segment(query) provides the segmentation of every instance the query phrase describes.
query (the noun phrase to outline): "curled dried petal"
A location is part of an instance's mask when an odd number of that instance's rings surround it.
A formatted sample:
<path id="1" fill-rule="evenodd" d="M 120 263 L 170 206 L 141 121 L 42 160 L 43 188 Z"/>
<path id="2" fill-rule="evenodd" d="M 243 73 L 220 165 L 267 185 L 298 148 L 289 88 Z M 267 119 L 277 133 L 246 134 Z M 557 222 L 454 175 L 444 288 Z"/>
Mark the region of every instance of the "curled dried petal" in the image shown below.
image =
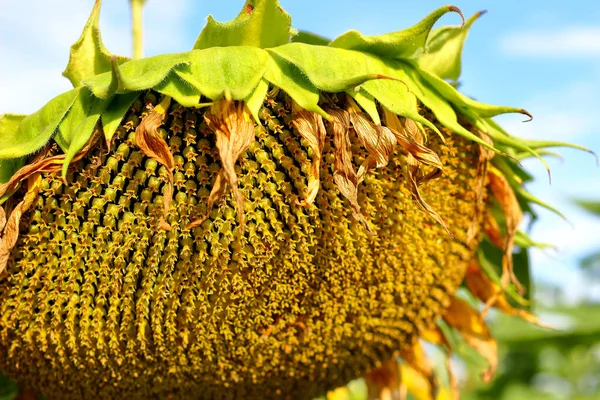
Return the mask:
<path id="1" fill-rule="evenodd" d="M 363 214 L 357 200 L 359 180 L 352 164 L 352 159 L 351 144 L 349 136 L 349 129 L 350 123 L 349 114 L 345 111 L 332 109 L 327 111 L 332 116 L 332 128 L 334 139 L 334 153 L 335 157 L 334 170 L 334 180 L 341 194 L 347 199 L 350 204 L 354 218 L 358 221 L 364 224 L 368 231 L 373 232 L 367 220 Z"/>
<path id="2" fill-rule="evenodd" d="M 167 230 L 171 230 L 170 225 L 166 222 L 166 218 L 169 212 L 174 190 L 173 179 L 173 172 L 175 165 L 173 156 L 166 141 L 162 137 L 158 131 L 163 122 L 171 101 L 170 97 L 166 96 L 141 122 L 136 129 L 135 134 L 136 144 L 144 154 L 166 167 L 168 178 L 168 184 L 163 195 L 163 214 L 160 220 L 160 228 Z"/>
<path id="3" fill-rule="evenodd" d="M 374 167 L 380 168 L 387 165 L 390 154 L 394 151 L 396 144 L 396 140 L 394 135 L 389 128 L 374 123 L 362 112 L 358 106 L 350 96 L 346 96 L 347 102 L 347 110 L 349 114 L 350 121 L 360 141 L 367 151 L 368 157 L 360 168 L 358 174 L 359 182 L 363 180 L 367 172 Z"/>
<path id="4" fill-rule="evenodd" d="M 12 175 L 9 181 L 2 184 L 0 184 L 0 198 L 7 193 L 16 189 L 21 182 L 39 173 L 53 173 L 61 170 L 65 158 L 65 154 L 56 155 L 50 157 L 46 157 L 47 152 L 42 152 L 28 164 L 23 166 Z M 82 159 L 94 145 L 100 136 L 100 132 L 96 130 L 88 142 L 76 155 L 71 161 L 71 164 Z"/>
<path id="5" fill-rule="evenodd" d="M 494 157 L 494 152 L 480 145 L 478 145 L 479 156 L 477 165 L 475 183 L 474 187 L 477 194 L 476 206 L 471 225 L 469 227 L 467 234 L 467 244 L 470 245 L 477 237 L 479 231 L 479 227 L 481 223 L 480 218 L 481 213 L 486 209 L 484 195 L 484 190 L 489 162 Z M 493 146 L 493 143 L 490 137 L 482 132 L 479 133 L 480 138 L 491 146 Z"/>
<path id="6" fill-rule="evenodd" d="M 424 351 L 418 337 L 414 336 L 412 340 L 412 343 L 401 351 L 401 356 L 405 362 L 427 380 L 429 389 L 429 395 L 432 399 L 436 398 L 438 390 L 438 384 L 436 376 L 434 372 L 433 364 Z"/>
<path id="7" fill-rule="evenodd" d="M 430 216 L 442 226 L 447 232 L 450 236 L 455 237 L 450 231 L 447 224 L 443 219 L 430 205 L 425 202 L 420 193 L 418 187 L 419 186 L 416 177 L 419 173 L 419 166 L 411 166 L 409 162 L 405 167 L 406 180 L 408 185 L 408 189 L 416 203 L 419 208 Z M 410 153 L 407 157 L 411 157 Z"/>
<path id="8" fill-rule="evenodd" d="M 424 164 L 429 165 L 440 170 L 443 170 L 443 165 L 439 157 L 434 151 L 423 145 L 423 136 L 421 131 L 413 120 L 406 118 L 401 119 L 390 111 L 384 108 L 384 115 L 385 123 L 395 136 L 398 144 L 408 152 L 418 161 Z"/>
<path id="9" fill-rule="evenodd" d="M 4 209 L 0 208 L 3 221 L 0 221 L 0 274 L 2 274 L 7 265 L 11 250 L 16 244 L 19 234 L 19 226 L 22 215 L 31 207 L 37 196 L 42 178 L 40 173 L 32 174 L 28 179 L 28 189 L 23 198 L 12 211 L 7 220 Z"/>
<path id="10" fill-rule="evenodd" d="M 518 280 L 513 270 L 513 263 L 512 254 L 514 246 L 514 240 L 521 222 L 523 218 L 523 214 L 517 199 L 509 183 L 502 173 L 495 168 L 490 168 L 488 172 L 488 185 L 492 193 L 504 211 L 506 227 L 506 235 L 503 247 L 504 255 L 502 263 L 503 271 L 501 278 L 502 286 L 505 287 L 511 282 L 515 284 L 522 296 L 524 289 Z"/>
<path id="11" fill-rule="evenodd" d="M 451 359 L 453 350 L 451 344 L 442 330 L 439 326 L 435 325 L 428 329 L 422 330 L 419 333 L 420 338 L 433 344 L 441 346 L 446 353 L 445 363 L 446 371 L 448 375 L 450 390 L 452 399 L 457 400 L 460 398 L 460 392 L 457 378 L 452 365 Z"/>
<path id="12" fill-rule="evenodd" d="M 544 328 L 553 329 L 547 325 L 542 323 L 533 315 L 526 310 L 513 308 L 509 303 L 502 288 L 491 280 L 481 269 L 477 263 L 474 261 L 469 264 L 465 277 L 466 284 L 471 293 L 487 305 L 482 313 L 491 306 L 511 315 L 517 316 L 528 322 L 532 323 Z"/>
<path id="13" fill-rule="evenodd" d="M 314 112 L 303 109 L 294 102 L 292 106 L 293 118 L 291 123 L 299 134 L 307 141 L 309 146 L 313 152 L 313 156 L 311 166 L 311 171 L 308 180 L 308 192 L 305 200 L 299 204 L 305 205 L 309 205 L 313 203 L 319 190 L 320 184 L 319 174 L 322 152 L 325 140 L 326 132 L 322 116 Z"/>
<path id="14" fill-rule="evenodd" d="M 365 375 L 365 381 L 367 385 L 369 400 L 402 400 L 406 399 L 406 389 L 402 384 L 399 365 L 394 357 L 386 362 L 380 367 L 370 372 Z"/>
<path id="15" fill-rule="evenodd" d="M 446 312 L 442 317 L 449 325 L 457 330 L 468 345 L 474 349 L 487 360 L 489 365 L 487 369 L 482 372 L 482 378 L 486 383 L 492 380 L 495 373 L 498 361 L 497 344 L 491 335 L 489 329 L 483 320 L 480 314 L 475 311 L 464 300 L 454 297 Z"/>
<path id="16" fill-rule="evenodd" d="M 7 219 L 6 218 L 6 214 L 3 207 L 0 206 L 0 232 L 1 232 L 6 224 Z"/>
<path id="17" fill-rule="evenodd" d="M 235 164 L 238 159 L 248 148 L 255 138 L 254 125 L 249 111 L 243 102 L 236 102 L 226 99 L 215 101 L 208 112 L 204 115 L 204 119 L 216 136 L 216 144 L 221 159 L 222 167 L 209 196 L 208 210 L 206 215 L 201 219 L 193 222 L 187 227 L 191 228 L 200 225 L 206 220 L 215 202 L 223 195 L 225 182 L 229 183 L 235 198 L 239 222 L 242 229 L 245 225 L 243 210 L 244 199 L 237 185 L 237 175 L 235 171 Z"/>
<path id="18" fill-rule="evenodd" d="M 483 226 L 485 234 L 492 244 L 503 250 L 505 245 L 503 236 L 499 225 L 492 213 L 488 211 L 484 217 Z"/>

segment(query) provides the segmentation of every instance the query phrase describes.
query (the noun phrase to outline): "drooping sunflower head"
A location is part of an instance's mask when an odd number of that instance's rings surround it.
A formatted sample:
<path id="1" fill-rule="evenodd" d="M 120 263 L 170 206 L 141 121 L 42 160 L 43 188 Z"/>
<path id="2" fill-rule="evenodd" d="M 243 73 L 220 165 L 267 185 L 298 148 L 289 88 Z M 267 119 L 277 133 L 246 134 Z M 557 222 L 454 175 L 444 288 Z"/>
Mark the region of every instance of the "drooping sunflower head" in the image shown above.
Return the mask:
<path id="1" fill-rule="evenodd" d="M 191 52 L 131 60 L 111 55 L 102 44 L 97 23 L 101 4 L 97 1 L 64 73 L 75 86 L 30 116 L 3 114 L 0 124 L 0 370 L 51 398 L 307 398 L 318 396 L 357 377 L 365 375 L 372 397 L 401 390 L 400 370 L 421 379 L 430 397 L 439 385 L 419 339 L 427 340 L 451 353 L 452 331 L 489 360 L 483 378 L 490 379 L 495 371 L 496 347 L 482 316 L 490 305 L 537 323 L 526 310 L 513 254 L 536 244 L 518 229 L 531 203 L 542 203 L 522 187 L 529 177 L 520 167 L 520 159 L 544 155 L 543 148 L 567 144 L 524 140 L 509 135 L 491 119 L 501 113 L 529 114 L 520 108 L 486 105 L 461 94 L 450 82 L 459 79 L 462 47 L 475 15 L 460 26 L 431 29 L 443 14 L 460 11 L 454 6 L 441 7 L 411 28 L 377 37 L 351 31 L 332 41 L 291 30 L 291 19 L 275 0 L 248 1 L 234 22 L 219 23 L 210 18 Z M 481 314 L 455 294 L 462 284 L 485 305 Z"/>

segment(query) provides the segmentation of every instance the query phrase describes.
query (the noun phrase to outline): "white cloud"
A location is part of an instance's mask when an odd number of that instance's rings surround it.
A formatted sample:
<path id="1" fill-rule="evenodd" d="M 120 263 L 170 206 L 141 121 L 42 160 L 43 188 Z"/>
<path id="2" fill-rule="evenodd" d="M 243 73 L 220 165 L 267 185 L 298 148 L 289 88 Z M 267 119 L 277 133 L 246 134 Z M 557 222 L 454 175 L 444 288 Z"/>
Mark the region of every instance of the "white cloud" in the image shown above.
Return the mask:
<path id="1" fill-rule="evenodd" d="M 512 33 L 501 40 L 501 46 L 503 50 L 509 54 L 524 56 L 536 56 L 560 58 L 571 57 L 600 57 L 600 27 L 592 26 L 573 26 L 551 31 L 524 31 Z"/>
<path id="2" fill-rule="evenodd" d="M 93 6 L 93 0 L 62 0 L 58 2 L 41 0 L 3 2 L 0 17 L 0 85 L 2 89 L 0 97 L 0 113 L 12 112 L 29 114 L 37 110 L 53 97 L 71 88 L 71 83 L 61 75 L 68 61 L 70 45 L 77 40 Z M 145 8 L 145 42 L 148 55 L 188 50 L 194 44 L 185 39 L 184 20 L 187 16 L 186 9 L 189 0 L 170 0 L 168 8 L 163 1 L 148 1 Z M 104 0 L 100 23 L 105 45 L 114 54 L 131 55 L 130 17 L 128 3 L 124 0 Z"/>

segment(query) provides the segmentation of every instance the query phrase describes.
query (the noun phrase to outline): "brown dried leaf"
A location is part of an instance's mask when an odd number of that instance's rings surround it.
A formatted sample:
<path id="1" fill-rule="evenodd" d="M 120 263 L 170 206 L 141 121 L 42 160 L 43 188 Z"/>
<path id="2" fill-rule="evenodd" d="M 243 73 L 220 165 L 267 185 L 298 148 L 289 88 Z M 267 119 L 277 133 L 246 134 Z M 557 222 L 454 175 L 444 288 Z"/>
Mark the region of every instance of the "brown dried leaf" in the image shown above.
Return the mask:
<path id="1" fill-rule="evenodd" d="M 357 200 L 359 180 L 352 164 L 352 159 L 351 144 L 349 136 L 350 119 L 347 111 L 330 109 L 326 111 L 332 118 L 332 127 L 334 138 L 334 153 L 335 157 L 334 170 L 334 180 L 341 194 L 349 201 L 352 211 L 353 217 L 364 225 L 369 232 L 372 232 L 370 225 L 362 212 Z"/>
<path id="2" fill-rule="evenodd" d="M 302 205 L 309 205 L 313 203 L 319 190 L 320 182 L 319 175 L 322 152 L 324 144 L 326 132 L 322 117 L 317 113 L 308 111 L 301 108 L 294 101 L 292 107 L 293 119 L 291 123 L 299 134 L 307 141 L 314 154 L 311 165 L 311 171 L 308 180 L 308 192 L 305 200 L 300 203 Z"/>
<path id="3" fill-rule="evenodd" d="M 489 329 L 479 314 L 474 310 L 462 299 L 454 297 L 450 306 L 442 317 L 449 325 L 457 330 L 468 345 L 473 348 L 488 361 L 489 366 L 486 370 L 482 372 L 482 378 L 486 383 L 492 380 L 495 373 L 498 361 L 497 348 L 497 343 L 491 336 Z"/>
<path id="4" fill-rule="evenodd" d="M 174 190 L 173 179 L 173 170 L 175 166 L 174 159 L 167 143 L 162 137 L 158 131 L 163 122 L 172 99 L 168 96 L 165 97 L 140 123 L 136 129 L 135 134 L 136 144 L 144 154 L 166 167 L 168 175 L 168 184 L 163 195 L 163 214 L 160 220 L 160 228 L 170 230 L 171 228 L 166 219 L 169 212 Z"/>
<path id="5" fill-rule="evenodd" d="M 491 167 L 488 172 L 488 186 L 495 198 L 504 210 L 506 226 L 506 235 L 503 248 L 504 254 L 502 265 L 503 270 L 501 278 L 502 287 L 508 286 L 510 282 L 514 283 L 521 295 L 524 293 L 524 289 L 514 273 L 512 254 L 514 246 L 514 239 L 523 218 L 523 214 L 517 199 L 509 183 L 502 173 L 498 169 Z"/>
<path id="6" fill-rule="evenodd" d="M 526 321 L 544 328 L 553 329 L 549 326 L 541 322 L 533 315 L 525 310 L 513 308 L 509 303 L 502 288 L 491 280 L 481 269 L 479 265 L 473 260 L 469 265 L 465 277 L 465 282 L 470 292 L 480 300 L 486 304 L 482 314 L 491 306 L 511 315 L 517 316 Z"/>
<path id="7" fill-rule="evenodd" d="M 28 189 L 23 198 L 12 211 L 7 219 L 6 219 L 3 208 L 0 208 L 1 212 L 4 216 L 4 226 L 0 225 L 0 274 L 2 274 L 7 265 L 11 250 L 16 244 L 19 234 L 19 228 L 21 217 L 31 206 L 37 197 L 42 179 L 41 174 L 37 173 L 28 178 Z"/>
<path id="8" fill-rule="evenodd" d="M 368 400 L 406 400 L 406 390 L 402 383 L 398 362 L 393 358 L 386 362 L 380 367 L 366 374 L 364 378 L 367 385 L 368 393 Z"/>
<path id="9" fill-rule="evenodd" d="M 436 398 L 438 390 L 438 382 L 434 371 L 433 364 L 424 351 L 418 337 L 414 336 L 412 340 L 412 343 L 401 351 L 401 357 L 407 364 L 427 380 L 429 389 L 429 395 L 432 399 Z"/>
<path id="10" fill-rule="evenodd" d="M 207 219 L 214 204 L 224 193 L 224 181 L 228 182 L 236 200 L 236 207 L 241 228 L 244 229 L 245 223 L 243 209 L 244 199 L 237 185 L 237 175 L 235 171 L 235 164 L 238 159 L 248 148 L 255 138 L 254 125 L 249 111 L 243 102 L 234 102 L 227 99 L 222 99 L 213 103 L 211 110 L 203 116 L 207 124 L 216 135 L 216 144 L 221 159 L 222 167 L 209 196 L 209 201 L 207 215 L 200 220 L 192 222 L 189 227 L 197 226 Z"/>

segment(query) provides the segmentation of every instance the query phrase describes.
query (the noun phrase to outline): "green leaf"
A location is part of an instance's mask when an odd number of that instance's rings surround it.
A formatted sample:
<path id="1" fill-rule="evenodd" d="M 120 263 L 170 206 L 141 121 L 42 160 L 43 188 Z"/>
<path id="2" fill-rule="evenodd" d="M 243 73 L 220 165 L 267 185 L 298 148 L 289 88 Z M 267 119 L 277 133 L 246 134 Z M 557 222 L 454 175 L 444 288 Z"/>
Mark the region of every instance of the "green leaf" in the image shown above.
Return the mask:
<path id="1" fill-rule="evenodd" d="M 86 88 L 82 88 L 78 97 L 67 115 L 60 124 L 56 140 L 65 153 L 65 159 L 62 168 L 62 174 L 66 177 L 67 170 L 72 159 L 85 145 L 90 139 L 102 114 L 110 102 L 110 99 L 101 99 L 93 96 L 90 90 Z"/>
<path id="2" fill-rule="evenodd" d="M 188 107 L 193 107 L 199 104 L 201 95 L 199 91 L 179 76 L 175 69 L 167 77 L 167 78 L 153 89 L 167 96 L 169 96 L 183 106 Z M 186 65 L 181 67 L 187 67 Z"/>
<path id="3" fill-rule="evenodd" d="M 290 38 L 291 17 L 280 7 L 278 0 L 247 0 L 242 10 L 234 20 L 224 23 L 217 22 L 210 14 L 206 25 L 200 34 L 193 49 L 202 49 L 214 47 L 237 46 L 251 46 L 261 48 L 275 47 L 289 42 Z"/>
<path id="4" fill-rule="evenodd" d="M 20 137 L 17 135 L 18 129 L 22 122 L 27 116 L 23 114 L 14 114 L 8 113 L 6 114 L 0 115 L 0 148 L 3 149 L 9 146 L 13 143 L 18 143 Z M 12 164 L 7 160 L 2 160 L 0 155 L 0 184 L 7 175 L 9 179 L 13 172 L 12 169 Z"/>
<path id="5" fill-rule="evenodd" d="M 545 249 L 554 248 L 555 246 L 549 243 L 544 243 L 535 241 L 528 235 L 525 232 L 518 230 L 515 236 L 515 245 L 516 245 L 522 248 L 529 248 L 533 247 L 541 249 Z"/>
<path id="6" fill-rule="evenodd" d="M 299 106 L 306 110 L 316 112 L 325 118 L 330 120 L 330 116 L 322 109 L 318 106 L 319 98 L 319 91 L 302 73 L 297 67 L 279 56 L 272 54 L 269 60 L 269 64 L 266 72 L 264 78 L 272 84 L 286 92 Z"/>
<path id="7" fill-rule="evenodd" d="M 489 118 L 498 115 L 508 113 L 519 113 L 524 114 L 531 118 L 531 115 L 524 109 L 515 107 L 490 105 L 478 102 L 462 94 L 453 86 L 437 76 L 417 67 L 417 69 L 422 78 L 442 96 L 451 103 L 455 105 L 459 109 L 464 112 L 474 112 L 482 118 Z"/>
<path id="8" fill-rule="evenodd" d="M 140 95 L 139 91 L 121 95 L 116 95 L 107 107 L 104 113 L 102 114 L 101 119 L 103 127 L 104 136 L 107 142 L 110 142 L 122 120 L 135 100 Z"/>
<path id="9" fill-rule="evenodd" d="M 356 51 L 320 46 L 315 46 L 302 43 L 292 43 L 267 50 L 272 54 L 275 54 L 293 64 L 308 78 L 310 82 L 320 90 L 327 92 L 344 92 L 372 79 L 385 78 L 382 72 L 389 70 L 381 59 L 371 54 Z"/>
<path id="10" fill-rule="evenodd" d="M 355 50 L 375 54 L 388 59 L 402 59 L 411 58 L 420 55 L 424 48 L 427 38 L 432 27 L 438 19 L 449 12 L 458 12 L 462 18 L 462 14 L 458 8 L 454 6 L 443 6 L 434 11 L 417 24 L 409 28 L 391 33 L 375 36 L 364 36 L 360 32 L 353 30 L 346 33 L 335 39 L 329 46 L 339 48 Z"/>
<path id="11" fill-rule="evenodd" d="M 0 400 L 12 400 L 17 398 L 18 392 L 18 388 L 17 384 L 13 381 L 0 374 Z"/>
<path id="12" fill-rule="evenodd" d="M 118 66 L 118 69 L 87 78 L 82 83 L 89 88 L 96 97 L 107 98 L 116 93 L 124 93 L 144 90 L 153 88 L 161 83 L 176 66 L 191 63 L 192 52 L 167 54 L 135 60 L 129 61 Z M 114 84 L 117 79 L 117 85 Z"/>
<path id="13" fill-rule="evenodd" d="M 418 63 L 419 67 L 443 79 L 448 79 L 456 82 L 459 78 L 461 73 L 461 61 L 463 48 L 470 29 L 474 21 L 486 12 L 482 11 L 475 14 L 467 20 L 463 26 L 447 26 L 432 30 L 428 38 L 426 45 L 427 52 L 418 58 Z"/>
<path id="14" fill-rule="evenodd" d="M 414 84 L 404 70 L 411 67 L 407 64 L 396 62 L 390 62 L 388 67 L 383 71 L 385 75 L 390 76 L 398 80 L 379 79 L 365 82 L 361 87 L 379 101 L 382 105 L 395 114 L 411 119 L 427 126 L 439 135 L 443 141 L 445 140 L 439 130 L 433 123 L 422 116 L 418 112 L 416 92 L 418 92 L 418 87 Z"/>
<path id="15" fill-rule="evenodd" d="M 92 76 L 100 74 L 111 70 L 111 53 L 107 51 L 102 41 L 99 26 L 99 17 L 101 5 L 101 0 L 96 0 L 90 16 L 79 39 L 71 46 L 69 63 L 62 75 L 70 80 L 74 87 L 80 86 L 82 81 Z M 115 58 L 117 64 L 121 64 L 129 59 L 126 57 L 119 56 Z"/>
<path id="16" fill-rule="evenodd" d="M 71 90 L 60 95 L 51 100 L 39 110 L 23 119 L 14 135 L 0 136 L 0 159 L 18 158 L 34 152 L 42 147 L 49 141 L 59 125 L 77 98 L 82 88 L 80 87 Z"/>
<path id="17" fill-rule="evenodd" d="M 250 95 L 261 79 L 267 69 L 268 55 L 264 50 L 258 48 L 245 46 L 237 46 L 235 47 L 213 48 L 191 51 L 190 64 L 186 67 L 177 68 L 178 75 L 208 98 L 215 100 L 222 98 L 227 90 L 234 100 L 241 100 Z"/>
<path id="18" fill-rule="evenodd" d="M 24 158 L 16 158 L 14 159 L 0 159 L 0 184 L 8 182 L 12 176 L 17 170 L 23 166 L 25 161 Z"/>
<path id="19" fill-rule="evenodd" d="M 258 113 L 264 102 L 269 86 L 268 81 L 261 79 L 257 86 L 250 95 L 246 98 L 244 100 L 253 117 L 258 125 L 262 125 Z"/>
<path id="20" fill-rule="evenodd" d="M 598 216 L 600 216 L 600 202 L 598 201 L 582 200 L 576 200 L 576 204 L 577 204 L 582 208 L 589 212 Z"/>
<path id="21" fill-rule="evenodd" d="M 303 43 L 308 44 L 322 46 L 328 46 L 331 40 L 311 32 L 301 31 L 297 34 L 292 37 L 291 42 Z"/>
<path id="22" fill-rule="evenodd" d="M 447 101 L 426 82 L 422 81 L 421 77 L 417 71 L 411 68 L 407 68 L 406 72 L 410 78 L 407 82 L 413 82 L 417 87 L 415 94 L 424 105 L 431 110 L 442 125 L 454 132 L 465 138 L 473 141 L 497 153 L 503 154 L 497 148 L 491 146 L 480 138 L 463 127 L 458 122 L 456 113 Z"/>

